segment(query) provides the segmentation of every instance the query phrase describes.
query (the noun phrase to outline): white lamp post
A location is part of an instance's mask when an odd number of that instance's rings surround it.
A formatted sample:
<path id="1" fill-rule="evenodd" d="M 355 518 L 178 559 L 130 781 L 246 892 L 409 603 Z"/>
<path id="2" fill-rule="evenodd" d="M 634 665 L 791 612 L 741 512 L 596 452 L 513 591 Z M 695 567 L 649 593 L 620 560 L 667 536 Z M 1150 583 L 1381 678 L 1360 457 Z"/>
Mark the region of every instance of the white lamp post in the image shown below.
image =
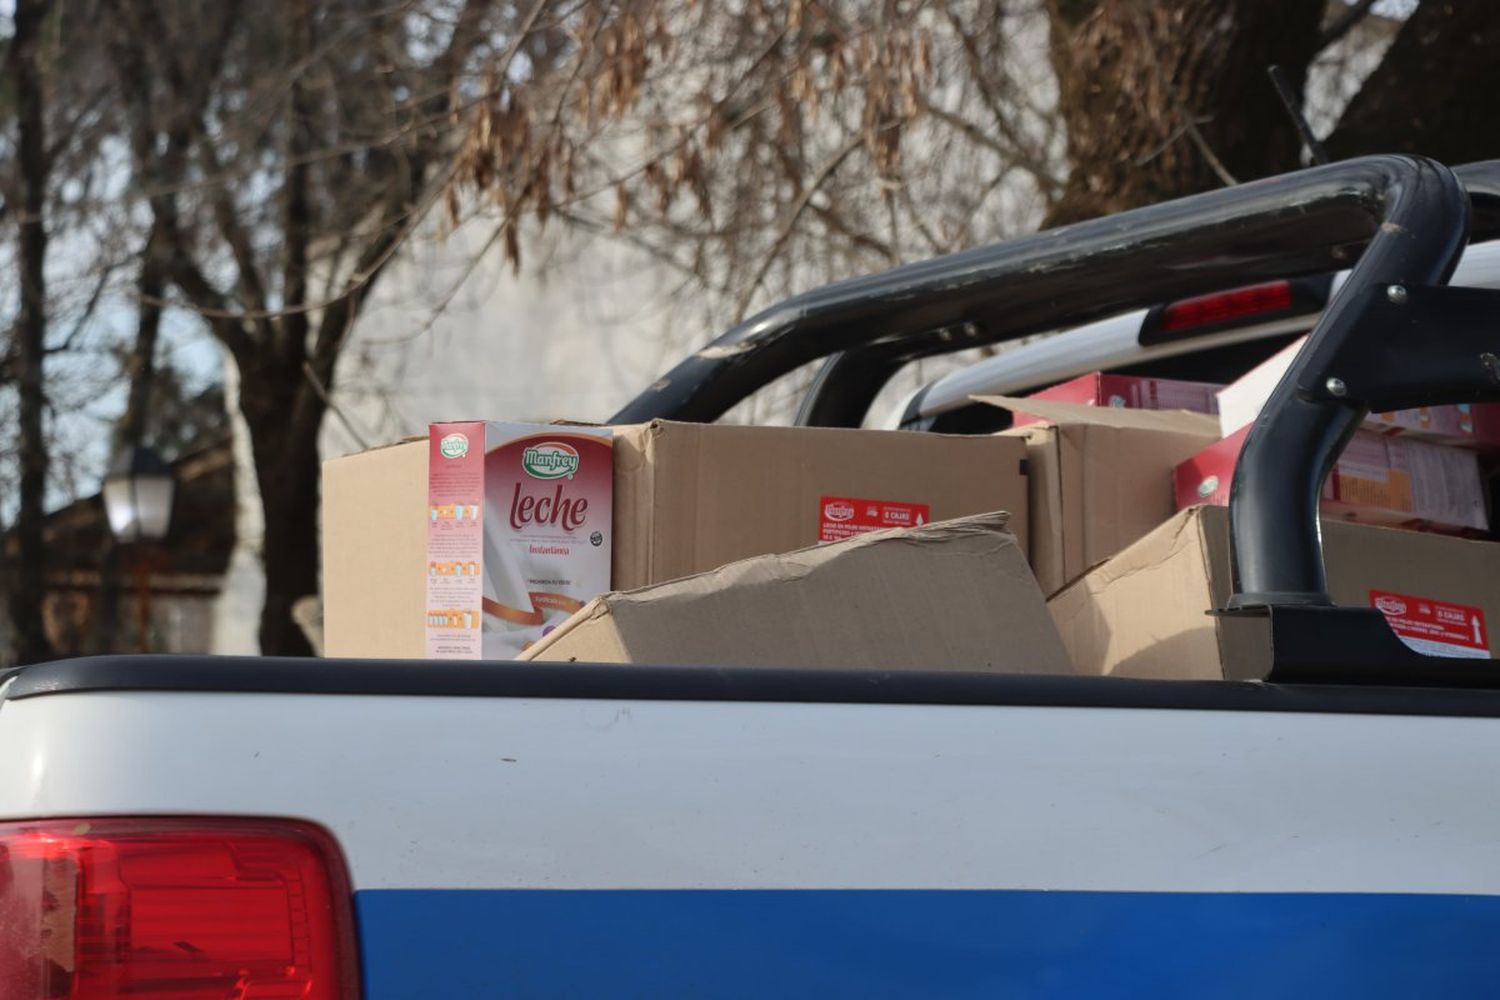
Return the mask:
<path id="1" fill-rule="evenodd" d="M 133 543 L 138 623 L 138 648 L 142 653 L 149 652 L 150 603 L 150 585 L 147 543 L 159 541 L 167 535 L 170 524 L 175 483 L 172 468 L 150 447 L 139 446 L 125 449 L 116 457 L 103 481 L 103 501 L 111 531 L 119 542 Z"/>
<path id="2" fill-rule="evenodd" d="M 112 464 L 103 481 L 103 499 L 112 534 L 121 542 L 157 541 L 165 537 L 169 528 L 175 483 L 172 470 L 155 451 L 146 446 L 124 449 Z"/>

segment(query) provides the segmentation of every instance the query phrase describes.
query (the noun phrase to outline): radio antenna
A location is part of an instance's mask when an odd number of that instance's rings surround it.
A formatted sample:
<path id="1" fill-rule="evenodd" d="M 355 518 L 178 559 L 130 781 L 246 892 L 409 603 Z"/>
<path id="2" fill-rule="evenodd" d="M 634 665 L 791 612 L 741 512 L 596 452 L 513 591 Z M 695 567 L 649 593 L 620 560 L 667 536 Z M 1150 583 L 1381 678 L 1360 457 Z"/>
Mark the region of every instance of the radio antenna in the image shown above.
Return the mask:
<path id="1" fill-rule="evenodd" d="M 1316 137 L 1301 110 L 1285 74 L 1279 65 L 1268 66 L 1268 75 L 1285 110 L 1292 121 L 1312 161 L 1316 164 L 1325 164 L 1330 162 L 1327 152 Z"/>

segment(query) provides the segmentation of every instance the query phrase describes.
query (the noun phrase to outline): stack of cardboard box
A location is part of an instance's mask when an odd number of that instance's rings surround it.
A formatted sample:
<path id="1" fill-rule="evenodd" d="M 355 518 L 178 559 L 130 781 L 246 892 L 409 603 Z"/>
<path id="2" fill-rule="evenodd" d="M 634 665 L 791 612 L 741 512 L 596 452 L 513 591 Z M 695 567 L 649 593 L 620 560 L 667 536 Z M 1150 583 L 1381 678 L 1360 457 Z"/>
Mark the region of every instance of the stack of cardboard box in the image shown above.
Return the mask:
<path id="1" fill-rule="evenodd" d="M 1268 654 L 1260 628 L 1206 614 L 1230 595 L 1227 494 L 1246 428 L 1292 357 L 1286 352 L 1227 388 L 1096 373 L 1025 398 L 975 397 L 1015 414 L 1013 429 L 987 436 L 653 422 L 634 426 L 439 424 L 426 437 L 325 463 L 324 487 L 325 646 L 330 655 L 1013 671 L 1191 678 L 1263 676 Z M 1332 594 L 1341 603 L 1378 607 L 1404 642 L 1430 653 L 1490 656 L 1489 625 L 1500 612 L 1500 546 L 1473 538 L 1489 528 L 1481 456 L 1500 445 L 1495 408 L 1447 408 L 1374 416 L 1346 450 L 1324 492 L 1325 551 Z"/>
<path id="2" fill-rule="evenodd" d="M 1371 414 L 1340 456 L 1324 487 L 1322 509 L 1325 517 L 1368 523 L 1428 528 L 1445 531 L 1486 531 L 1490 525 L 1479 453 L 1500 449 L 1500 410 L 1493 406 L 1429 406 L 1414 410 Z M 1252 422 L 1302 346 L 1300 339 L 1216 394 L 1222 439 L 1178 467 L 1174 480 L 1179 510 L 1203 502 L 1226 504 L 1234 467 Z"/>
<path id="3" fill-rule="evenodd" d="M 1379 608 L 1398 637 L 1420 652 L 1485 658 L 1495 653 L 1488 626 L 1500 612 L 1500 547 L 1476 537 L 1488 531 L 1489 519 L 1482 456 L 1500 445 L 1500 420 L 1494 407 L 1435 407 L 1372 416 L 1344 451 L 1325 485 L 1322 503 L 1324 552 L 1331 595 L 1339 604 Z M 1295 355 L 1298 342 L 1217 394 L 1218 438 L 1165 469 L 1178 513 L 1052 595 L 1048 604 L 1076 669 L 1083 673 L 1166 678 L 1260 678 L 1270 663 L 1264 624 L 1206 614 L 1225 605 L 1232 588 L 1226 504 L 1236 461 L 1255 416 Z"/>
<path id="4" fill-rule="evenodd" d="M 576 660 L 585 640 L 596 656 L 654 661 L 849 666 L 865 663 L 943 664 L 946 669 L 1067 670 L 1060 644 L 1027 568 L 1027 444 L 1019 438 L 654 422 L 637 426 L 434 424 L 428 437 L 326 462 L 324 470 L 325 648 L 331 656 L 495 659 L 545 655 Z M 974 554 L 976 531 L 954 532 L 933 525 L 951 519 L 1005 512 L 1006 520 L 988 522 L 987 561 Z M 1009 634 L 1002 660 L 975 658 L 976 638 Z M 866 538 L 907 530 L 907 545 L 865 545 Z M 619 634 L 602 656 L 599 620 L 607 617 Z M 982 624 L 975 612 L 978 595 L 997 609 Z M 921 549 L 927 569 L 917 573 L 909 551 Z M 607 590 L 628 594 L 589 604 Z"/>

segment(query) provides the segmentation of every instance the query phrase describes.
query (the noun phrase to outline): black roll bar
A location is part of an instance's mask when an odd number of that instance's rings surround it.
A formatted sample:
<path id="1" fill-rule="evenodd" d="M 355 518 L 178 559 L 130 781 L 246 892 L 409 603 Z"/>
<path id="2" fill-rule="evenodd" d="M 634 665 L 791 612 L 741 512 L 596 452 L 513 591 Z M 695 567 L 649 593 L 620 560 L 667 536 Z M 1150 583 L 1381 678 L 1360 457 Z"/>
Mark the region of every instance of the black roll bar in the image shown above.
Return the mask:
<path id="1" fill-rule="evenodd" d="M 1327 370 L 1327 347 L 1359 338 L 1361 305 L 1373 295 L 1404 294 L 1407 287 L 1445 285 L 1467 244 L 1470 205 L 1467 194 L 1451 171 L 1429 160 L 1416 160 L 1380 192 L 1382 224 L 1347 281 L 1324 311 L 1285 376 L 1271 394 L 1251 430 L 1237 463 L 1231 488 L 1230 522 L 1234 544 L 1236 585 L 1230 608 L 1250 608 L 1289 604 L 1333 605 L 1327 591 L 1318 524 L 1318 498 L 1333 464 L 1369 410 L 1353 403 L 1340 373 Z M 1420 340 L 1407 344 L 1412 353 L 1430 348 Z M 1311 394 L 1303 388 L 1311 379 L 1320 383 Z"/>
<path id="2" fill-rule="evenodd" d="M 795 422 L 804 426 L 859 426 L 883 386 L 907 364 L 933 352 L 913 350 L 905 342 L 897 340 L 891 344 L 845 352 L 829 357 L 821 367 L 799 407 Z M 1458 167 L 1455 171 L 1469 192 L 1473 206 L 1471 241 L 1479 241 L 1500 237 L 1500 162 L 1491 161 Z M 1183 295 L 1222 290 L 1220 286 Z M 1140 304 L 1147 307 L 1162 304 L 1158 301 Z M 1335 251 L 1335 257 L 1349 257 L 1341 251 Z M 1279 277 L 1296 277 L 1285 273 Z"/>
<path id="3" fill-rule="evenodd" d="M 860 374 L 856 379 L 821 379 L 841 397 L 816 404 L 820 425 L 856 425 L 889 375 L 911 360 L 1075 326 L 1167 300 L 1212 292 L 1254 281 L 1323 273 L 1349 267 L 1384 222 L 1385 192 L 1425 161 L 1403 156 L 1372 156 L 1313 168 L 1056 229 L 828 285 L 790 298 L 740 323 L 680 363 L 611 418 L 626 423 L 658 419 L 711 422 L 759 388 L 809 362 L 849 351 L 860 357 L 829 362 Z M 1500 163 L 1483 163 L 1459 170 L 1474 199 L 1476 240 L 1500 235 Z"/>

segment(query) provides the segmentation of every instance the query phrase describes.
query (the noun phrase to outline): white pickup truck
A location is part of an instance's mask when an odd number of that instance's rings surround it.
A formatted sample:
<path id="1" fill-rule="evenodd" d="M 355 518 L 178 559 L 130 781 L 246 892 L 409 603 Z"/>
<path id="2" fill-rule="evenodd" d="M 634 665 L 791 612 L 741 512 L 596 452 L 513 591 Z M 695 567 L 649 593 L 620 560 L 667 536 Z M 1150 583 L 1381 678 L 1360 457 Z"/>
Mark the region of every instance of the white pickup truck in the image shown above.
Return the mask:
<path id="1" fill-rule="evenodd" d="M 746 322 L 670 372 L 618 416 L 712 420 L 752 389 L 816 357 L 832 355 L 803 412 L 809 422 L 857 424 L 888 375 L 911 358 L 1078 323 L 1242 283 L 1352 269 L 1252 432 L 1231 506 L 1237 596 L 1226 609 L 1270 630 L 1274 660 L 1267 682 L 1191 682 L 947 673 L 133 657 L 67 661 L 18 669 L 0 680 L 0 995 L 9 1000 L 512 997 L 1411 996 L 1491 994 L 1500 982 L 1500 799 L 1487 763 L 1500 757 L 1500 676 L 1488 665 L 1419 656 L 1393 640 L 1378 613 L 1332 607 L 1324 594 L 1313 497 L 1331 458 L 1369 407 L 1498 398 L 1494 291 L 1445 286 L 1467 240 L 1500 233 L 1500 164 L 1450 170 L 1418 158 L 1372 156 L 1170 203 L 813 291 Z"/>

